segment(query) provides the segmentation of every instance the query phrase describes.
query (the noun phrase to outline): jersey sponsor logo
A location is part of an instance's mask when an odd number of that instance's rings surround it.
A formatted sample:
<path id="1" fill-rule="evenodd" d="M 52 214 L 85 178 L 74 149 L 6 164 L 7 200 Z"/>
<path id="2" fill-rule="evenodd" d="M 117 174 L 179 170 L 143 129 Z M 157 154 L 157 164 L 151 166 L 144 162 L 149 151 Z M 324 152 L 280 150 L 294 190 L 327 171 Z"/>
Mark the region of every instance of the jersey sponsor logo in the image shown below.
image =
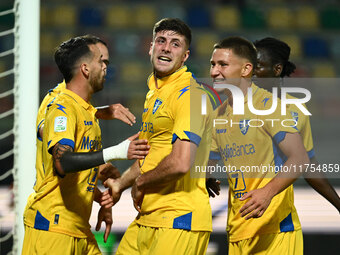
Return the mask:
<path id="1" fill-rule="evenodd" d="M 85 126 L 93 125 L 93 122 L 91 121 L 84 121 Z"/>
<path id="2" fill-rule="evenodd" d="M 148 108 L 144 108 L 143 113 L 147 112 L 148 110 Z"/>
<path id="3" fill-rule="evenodd" d="M 161 100 L 157 98 L 154 104 L 154 105 L 153 109 L 152 114 L 156 114 L 154 113 L 158 110 L 159 106 L 163 103 L 162 102 Z"/>
<path id="4" fill-rule="evenodd" d="M 221 134 L 226 133 L 226 128 L 222 129 L 216 129 L 216 134 Z"/>
<path id="5" fill-rule="evenodd" d="M 240 120 L 239 126 L 240 128 L 241 133 L 244 135 L 248 132 L 249 126 L 249 121 L 251 120 Z"/>
<path id="6" fill-rule="evenodd" d="M 54 125 L 54 132 L 62 132 L 66 131 L 67 127 L 67 117 L 63 116 L 59 116 L 55 118 Z"/>
<path id="7" fill-rule="evenodd" d="M 253 144 L 248 144 L 238 145 L 235 143 L 231 144 L 233 145 L 226 144 L 225 148 L 219 147 L 220 153 L 224 159 L 225 162 L 226 160 L 227 162 L 228 158 L 232 158 L 237 157 L 250 155 L 254 154 L 256 152 L 255 147 Z"/>
<path id="8" fill-rule="evenodd" d="M 100 140 L 96 137 L 96 138 L 92 140 L 91 141 L 89 136 L 84 136 L 81 145 L 81 149 L 93 151 L 96 151 L 100 149 L 101 148 L 100 144 Z"/>

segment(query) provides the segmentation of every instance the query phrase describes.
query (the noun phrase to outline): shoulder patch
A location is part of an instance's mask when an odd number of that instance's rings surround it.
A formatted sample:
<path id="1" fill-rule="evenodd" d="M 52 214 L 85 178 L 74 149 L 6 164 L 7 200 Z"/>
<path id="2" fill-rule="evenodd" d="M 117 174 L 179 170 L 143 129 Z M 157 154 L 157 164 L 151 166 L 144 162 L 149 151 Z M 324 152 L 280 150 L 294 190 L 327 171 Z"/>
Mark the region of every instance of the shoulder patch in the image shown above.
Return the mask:
<path id="1" fill-rule="evenodd" d="M 54 132 L 62 132 L 66 131 L 67 127 L 67 117 L 63 116 L 59 116 L 55 118 L 54 125 Z"/>

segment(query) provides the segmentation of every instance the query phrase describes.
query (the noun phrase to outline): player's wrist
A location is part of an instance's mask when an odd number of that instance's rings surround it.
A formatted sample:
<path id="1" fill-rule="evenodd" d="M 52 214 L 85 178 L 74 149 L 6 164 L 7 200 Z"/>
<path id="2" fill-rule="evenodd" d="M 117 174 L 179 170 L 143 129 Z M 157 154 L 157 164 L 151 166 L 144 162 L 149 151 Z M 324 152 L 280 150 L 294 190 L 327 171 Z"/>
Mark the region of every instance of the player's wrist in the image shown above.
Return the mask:
<path id="1" fill-rule="evenodd" d="M 113 160 L 128 159 L 128 149 L 131 141 L 127 139 L 128 140 L 126 140 L 115 146 L 112 146 L 105 149 L 103 149 L 103 159 L 105 163 L 106 163 Z"/>

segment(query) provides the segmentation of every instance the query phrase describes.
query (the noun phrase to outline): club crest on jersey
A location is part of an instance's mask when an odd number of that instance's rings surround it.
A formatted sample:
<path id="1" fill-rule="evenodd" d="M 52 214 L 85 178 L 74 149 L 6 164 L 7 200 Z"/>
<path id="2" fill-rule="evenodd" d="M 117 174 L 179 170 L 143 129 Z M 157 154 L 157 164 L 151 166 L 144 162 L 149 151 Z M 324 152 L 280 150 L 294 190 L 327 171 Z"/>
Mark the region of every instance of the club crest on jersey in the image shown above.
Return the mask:
<path id="1" fill-rule="evenodd" d="M 154 104 L 152 114 L 156 114 L 154 113 L 158 110 L 159 106 L 163 103 L 162 102 L 161 100 L 157 98 Z"/>
<path id="2" fill-rule="evenodd" d="M 247 120 L 243 119 L 245 120 L 240 120 L 239 125 L 241 133 L 244 135 L 246 134 L 249 128 L 249 121 L 251 120 Z"/>
<path id="3" fill-rule="evenodd" d="M 296 121 L 297 124 L 298 121 L 298 113 L 293 111 L 291 111 L 292 118 Z"/>

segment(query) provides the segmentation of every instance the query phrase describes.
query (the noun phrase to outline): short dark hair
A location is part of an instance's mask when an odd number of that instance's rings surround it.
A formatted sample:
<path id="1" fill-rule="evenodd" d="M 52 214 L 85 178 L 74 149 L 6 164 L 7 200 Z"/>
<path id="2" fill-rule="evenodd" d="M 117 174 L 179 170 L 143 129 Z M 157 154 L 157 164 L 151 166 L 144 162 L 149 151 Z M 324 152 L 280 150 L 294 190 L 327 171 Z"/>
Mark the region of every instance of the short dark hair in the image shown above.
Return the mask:
<path id="1" fill-rule="evenodd" d="M 238 56 L 246 59 L 250 61 L 253 66 L 253 70 L 254 69 L 256 65 L 257 55 L 256 49 L 252 42 L 242 37 L 236 36 L 231 36 L 233 37 L 229 37 L 222 40 L 218 43 L 214 45 L 214 49 L 230 49 Z"/>
<path id="2" fill-rule="evenodd" d="M 266 38 L 259 40 L 255 41 L 254 44 L 257 49 L 264 49 L 268 54 L 272 65 L 278 64 L 282 64 L 283 67 L 281 72 L 280 77 L 288 76 L 292 73 L 293 73 L 296 68 L 295 64 L 289 61 L 289 58 L 291 49 L 288 44 L 275 38 L 270 37 L 266 37 Z"/>
<path id="3" fill-rule="evenodd" d="M 108 46 L 106 42 L 100 38 L 94 35 L 88 34 L 87 34 L 83 36 L 79 36 L 82 38 L 86 38 L 86 39 L 88 38 L 89 40 L 93 40 L 97 43 L 100 43 L 106 46 L 106 47 Z"/>
<path id="4" fill-rule="evenodd" d="M 88 45 L 93 45 L 99 42 L 94 37 L 86 36 L 79 36 L 70 39 L 60 44 L 56 50 L 54 55 L 54 59 L 61 73 L 62 73 L 66 83 L 72 79 L 74 74 L 73 71 L 77 62 L 80 59 L 84 57 L 92 57 L 92 53 Z"/>
<path id="5" fill-rule="evenodd" d="M 177 18 L 164 18 L 156 23 L 154 26 L 153 31 L 153 38 L 155 38 L 156 33 L 162 31 L 173 31 L 185 37 L 186 42 L 188 47 L 189 48 L 192 39 L 191 30 L 186 23 L 185 23 L 181 20 Z"/>

